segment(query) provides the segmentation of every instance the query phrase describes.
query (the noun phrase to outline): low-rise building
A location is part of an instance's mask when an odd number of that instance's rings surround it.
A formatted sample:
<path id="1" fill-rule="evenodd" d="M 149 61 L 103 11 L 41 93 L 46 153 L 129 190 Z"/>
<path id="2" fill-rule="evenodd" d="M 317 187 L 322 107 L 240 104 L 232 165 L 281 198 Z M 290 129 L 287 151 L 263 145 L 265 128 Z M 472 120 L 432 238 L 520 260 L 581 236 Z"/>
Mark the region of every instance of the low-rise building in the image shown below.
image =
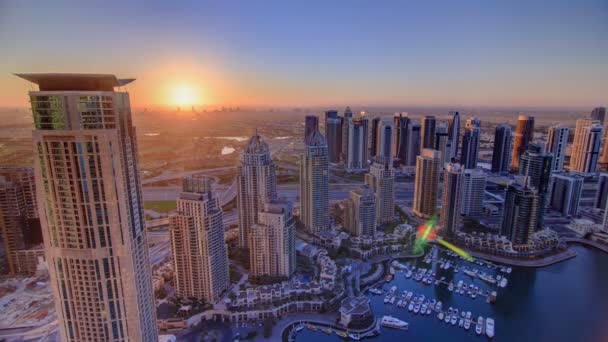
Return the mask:
<path id="1" fill-rule="evenodd" d="M 371 310 L 369 299 L 365 296 L 360 296 L 356 297 L 348 297 L 343 299 L 339 311 L 340 315 L 340 319 L 339 323 L 345 327 L 350 328 L 361 326 L 368 326 L 373 320 L 373 314 Z"/>

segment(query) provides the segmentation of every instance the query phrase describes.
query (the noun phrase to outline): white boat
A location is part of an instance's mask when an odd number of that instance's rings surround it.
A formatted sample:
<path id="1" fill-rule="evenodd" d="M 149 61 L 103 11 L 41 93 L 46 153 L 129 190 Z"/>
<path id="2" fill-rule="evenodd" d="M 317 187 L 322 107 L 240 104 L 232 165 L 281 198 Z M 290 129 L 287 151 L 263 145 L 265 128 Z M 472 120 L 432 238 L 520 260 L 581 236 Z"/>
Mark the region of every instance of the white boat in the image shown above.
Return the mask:
<path id="1" fill-rule="evenodd" d="M 500 282 L 499 285 L 502 288 L 506 287 L 508 283 L 508 281 L 506 277 L 503 277 Z"/>
<path id="2" fill-rule="evenodd" d="M 452 315 L 451 318 L 451 323 L 452 325 L 456 325 L 457 321 L 457 315 Z"/>
<path id="3" fill-rule="evenodd" d="M 442 309 L 442 302 L 440 301 L 438 301 L 435 307 L 436 307 L 436 310 L 441 311 Z"/>
<path id="4" fill-rule="evenodd" d="M 406 330 L 408 329 L 409 325 L 407 322 L 403 321 L 391 316 L 383 316 L 380 323 L 381 325 L 392 328 Z"/>
<path id="5" fill-rule="evenodd" d="M 350 333 L 349 332 L 348 337 L 354 340 L 358 340 L 356 341 L 360 340 L 360 338 L 358 334 Z"/>
<path id="6" fill-rule="evenodd" d="M 483 328 L 484 324 L 484 320 L 482 316 L 479 316 L 477 321 L 476 328 L 476 334 L 481 336 Z"/>
<path id="7" fill-rule="evenodd" d="M 454 289 L 454 287 L 453 283 L 450 283 L 448 287 L 448 289 L 451 293 Z"/>
<path id="8" fill-rule="evenodd" d="M 382 293 L 382 291 L 381 291 L 376 288 L 371 288 L 370 287 L 369 292 L 376 295 L 381 295 Z"/>
<path id="9" fill-rule="evenodd" d="M 395 300 L 395 299 L 394 295 L 393 298 L 392 296 L 389 302 L 390 304 L 394 304 Z"/>
<path id="10" fill-rule="evenodd" d="M 471 320 L 467 319 L 465 319 L 464 324 L 464 328 L 467 330 L 469 330 L 471 324 Z"/>
<path id="11" fill-rule="evenodd" d="M 303 330 L 304 328 L 304 326 L 302 325 L 300 325 L 295 328 L 295 332 L 299 332 Z"/>
<path id="12" fill-rule="evenodd" d="M 396 292 L 397 288 L 396 286 L 392 286 L 389 292 L 392 294 L 394 294 Z"/>
<path id="13" fill-rule="evenodd" d="M 451 318 L 451 314 L 449 312 L 445 317 L 444 321 L 445 323 L 449 323 Z"/>
<path id="14" fill-rule="evenodd" d="M 427 310 L 427 304 L 425 303 L 426 304 L 422 304 L 420 312 L 422 313 L 420 314 L 425 314 Z"/>
<path id="15" fill-rule="evenodd" d="M 397 303 L 397 306 L 400 307 L 403 305 L 403 301 L 401 300 L 400 299 Z"/>
<path id="16" fill-rule="evenodd" d="M 408 270 L 405 275 L 406 278 L 410 278 L 412 275 L 412 271 L 410 270 Z"/>
<path id="17" fill-rule="evenodd" d="M 483 273 L 479 275 L 479 278 L 491 284 L 495 284 L 496 282 L 496 280 L 490 275 L 488 275 Z"/>
<path id="18" fill-rule="evenodd" d="M 413 292 L 408 292 L 406 296 L 406 300 L 407 300 L 409 301 L 412 297 L 413 296 Z"/>
<path id="19" fill-rule="evenodd" d="M 488 317 L 486 320 L 486 334 L 489 338 L 493 338 L 494 337 L 495 329 L 495 323 L 493 319 Z"/>
<path id="20" fill-rule="evenodd" d="M 420 304 L 418 303 L 416 303 L 414 307 L 414 313 L 416 313 L 416 314 L 420 312 Z"/>
<path id="21" fill-rule="evenodd" d="M 443 320 L 444 318 L 444 313 L 440 311 L 437 316 L 437 317 L 439 320 Z"/>
<path id="22" fill-rule="evenodd" d="M 468 270 L 464 270 L 464 273 L 472 277 L 477 277 L 477 273 L 476 271 L 472 271 L 467 269 Z"/>
<path id="23" fill-rule="evenodd" d="M 458 324 L 458 326 L 462 328 L 464 324 L 464 320 L 461 318 L 460 317 Z"/>
<path id="24" fill-rule="evenodd" d="M 386 296 L 385 296 L 384 300 L 384 304 L 386 304 L 390 301 L 391 297 L 388 295 Z"/>
<path id="25" fill-rule="evenodd" d="M 414 307 L 414 303 L 412 302 L 410 302 L 408 307 L 408 311 L 413 311 Z"/>

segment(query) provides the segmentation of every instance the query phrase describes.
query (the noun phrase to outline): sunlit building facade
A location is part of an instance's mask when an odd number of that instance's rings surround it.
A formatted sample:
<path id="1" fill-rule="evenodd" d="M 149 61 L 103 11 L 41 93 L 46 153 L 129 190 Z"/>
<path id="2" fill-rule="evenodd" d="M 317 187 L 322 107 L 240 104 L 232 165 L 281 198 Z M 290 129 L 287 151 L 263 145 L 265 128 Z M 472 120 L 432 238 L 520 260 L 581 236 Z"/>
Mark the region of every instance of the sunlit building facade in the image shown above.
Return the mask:
<path id="1" fill-rule="evenodd" d="M 424 218 L 429 218 L 436 214 L 437 210 L 437 206 L 439 179 L 441 169 L 439 151 L 428 149 L 423 149 L 420 156 L 417 157 L 416 167 L 415 184 L 413 204 L 413 212 L 417 215 Z"/>
<path id="2" fill-rule="evenodd" d="M 305 152 L 301 155 L 300 168 L 300 201 L 301 205 L 300 216 L 302 222 L 309 232 L 316 234 L 329 229 L 329 169 L 328 148 L 325 139 L 318 130 L 311 133 L 305 140 Z"/>
<path id="3" fill-rule="evenodd" d="M 39 210 L 52 288 L 62 341 L 158 341 L 156 311 L 144 221 L 136 136 L 132 122 L 128 92 L 114 92 L 114 87 L 121 87 L 133 80 L 121 80 L 112 75 L 86 74 L 21 74 L 17 75 L 39 85 L 39 91 L 30 91 L 30 98 L 34 121 L 33 139 L 35 155 L 35 174 Z"/>

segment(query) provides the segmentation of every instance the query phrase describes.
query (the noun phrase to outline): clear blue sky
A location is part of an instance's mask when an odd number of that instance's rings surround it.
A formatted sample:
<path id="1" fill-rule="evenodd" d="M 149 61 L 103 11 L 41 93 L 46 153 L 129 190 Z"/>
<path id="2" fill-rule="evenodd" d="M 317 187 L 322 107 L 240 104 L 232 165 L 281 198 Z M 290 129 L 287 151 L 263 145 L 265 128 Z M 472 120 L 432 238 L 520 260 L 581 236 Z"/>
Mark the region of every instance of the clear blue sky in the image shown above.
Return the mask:
<path id="1" fill-rule="evenodd" d="M 139 78 L 130 89 L 135 104 L 160 103 L 167 99 L 165 83 L 188 83 L 210 104 L 327 105 L 333 104 L 406 105 L 572 106 L 589 107 L 608 103 L 608 0 L 546 0 L 346 1 L 212 1 L 208 2 L 38 1 L 0 1 L 0 105 L 26 105 L 27 84 L 9 74 L 13 72 L 102 72 Z"/>

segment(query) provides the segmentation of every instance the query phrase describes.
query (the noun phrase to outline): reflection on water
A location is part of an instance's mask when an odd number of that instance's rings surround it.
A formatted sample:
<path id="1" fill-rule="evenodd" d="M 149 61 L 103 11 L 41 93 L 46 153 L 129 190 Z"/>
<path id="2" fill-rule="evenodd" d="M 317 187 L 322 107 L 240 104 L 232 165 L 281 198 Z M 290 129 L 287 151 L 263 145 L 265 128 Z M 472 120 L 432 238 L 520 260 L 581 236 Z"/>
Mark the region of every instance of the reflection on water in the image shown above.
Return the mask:
<path id="1" fill-rule="evenodd" d="M 250 138 L 242 136 L 220 136 L 218 137 L 203 137 L 206 139 L 222 139 L 239 141 L 246 141 Z"/>

